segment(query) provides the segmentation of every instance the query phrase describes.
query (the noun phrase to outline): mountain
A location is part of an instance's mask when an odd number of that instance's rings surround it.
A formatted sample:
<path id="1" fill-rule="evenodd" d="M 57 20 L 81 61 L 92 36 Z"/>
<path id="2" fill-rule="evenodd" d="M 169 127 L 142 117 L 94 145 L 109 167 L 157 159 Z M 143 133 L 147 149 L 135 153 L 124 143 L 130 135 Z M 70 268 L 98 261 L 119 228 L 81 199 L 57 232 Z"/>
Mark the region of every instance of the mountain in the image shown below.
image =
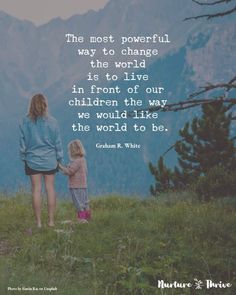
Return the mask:
<path id="1" fill-rule="evenodd" d="M 67 104 L 68 98 L 72 97 L 71 86 L 75 83 L 87 87 L 86 75 L 90 71 L 89 60 L 75 54 L 79 44 L 66 44 L 64 34 L 71 33 L 84 36 L 86 41 L 91 36 L 103 36 L 112 34 L 118 41 L 121 36 L 130 36 L 159 34 L 168 33 L 172 42 L 165 46 L 160 46 L 160 54 L 155 58 L 148 59 L 147 68 L 142 70 L 138 70 L 137 73 L 147 73 L 151 80 L 147 83 L 140 83 L 140 98 L 145 102 L 148 98 L 144 87 L 160 84 L 164 85 L 167 90 L 165 97 L 169 102 L 183 100 L 198 87 L 210 82 L 229 81 L 236 71 L 235 56 L 235 45 L 236 27 L 231 25 L 236 20 L 232 17 L 209 22 L 205 20 L 182 22 L 186 16 L 196 15 L 205 12 L 205 8 L 185 0 L 174 1 L 168 0 L 129 0 L 111 0 L 104 8 L 97 12 L 90 11 L 83 15 L 75 15 L 66 20 L 57 18 L 44 25 L 38 27 L 27 21 L 21 21 L 0 11 L 0 90 L 1 153 L 0 166 L 0 189 L 12 190 L 20 186 L 27 186 L 27 179 L 23 174 L 23 168 L 18 156 L 18 122 L 26 111 L 29 99 L 35 92 L 45 93 L 48 98 L 51 113 L 59 120 L 65 151 L 67 142 L 73 138 L 80 137 L 86 146 L 89 171 L 90 194 L 108 193 L 114 191 L 127 194 L 148 194 L 149 186 L 153 181 L 147 167 L 147 161 L 156 161 L 165 150 L 174 143 L 178 135 L 178 131 L 183 125 L 186 120 L 190 120 L 195 113 L 191 110 L 179 113 L 160 114 L 161 120 L 166 122 L 169 132 L 160 135 L 150 132 L 141 133 L 129 132 L 123 134 L 90 132 L 91 133 L 72 133 L 71 124 L 76 121 L 77 110 L 69 108 Z M 95 142 L 112 142 L 139 142 L 143 147 L 139 150 L 127 150 L 121 151 L 95 149 Z M 60 175 L 57 182 L 59 191 L 65 191 L 67 181 Z M 128 87 L 121 78 L 124 71 L 117 71 L 120 79 L 116 82 L 124 91 Z M 170 153 L 166 159 L 171 166 L 176 162 L 175 155 Z M 117 53 L 121 50 L 121 46 L 117 41 L 114 47 Z M 97 44 L 95 48 L 100 52 L 104 44 Z M 85 48 L 90 45 L 86 42 L 81 47 Z M 99 70 L 99 74 L 103 74 L 108 70 Z M 97 59 L 102 59 L 102 54 L 98 53 Z M 142 43 L 136 48 L 145 48 Z M 95 123 L 96 119 L 90 119 L 91 124 Z M 117 54 L 117 59 L 125 58 Z M 91 109 L 92 115 L 97 110 Z"/>

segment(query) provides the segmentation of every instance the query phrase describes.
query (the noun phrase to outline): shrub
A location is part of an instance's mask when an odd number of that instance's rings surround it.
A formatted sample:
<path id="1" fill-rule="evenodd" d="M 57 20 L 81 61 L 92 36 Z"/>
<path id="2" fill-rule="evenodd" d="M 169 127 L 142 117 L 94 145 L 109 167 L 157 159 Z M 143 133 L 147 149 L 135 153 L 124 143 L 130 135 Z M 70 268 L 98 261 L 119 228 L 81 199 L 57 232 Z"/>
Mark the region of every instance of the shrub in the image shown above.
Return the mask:
<path id="1" fill-rule="evenodd" d="M 194 190 L 196 193 L 200 201 L 208 201 L 211 199 L 215 199 L 227 197 L 232 196 L 236 194 L 236 171 L 230 172 L 228 171 L 224 168 L 220 166 L 216 166 L 212 168 L 211 168 L 208 173 L 204 176 L 200 176 L 197 182 L 194 186 Z"/>

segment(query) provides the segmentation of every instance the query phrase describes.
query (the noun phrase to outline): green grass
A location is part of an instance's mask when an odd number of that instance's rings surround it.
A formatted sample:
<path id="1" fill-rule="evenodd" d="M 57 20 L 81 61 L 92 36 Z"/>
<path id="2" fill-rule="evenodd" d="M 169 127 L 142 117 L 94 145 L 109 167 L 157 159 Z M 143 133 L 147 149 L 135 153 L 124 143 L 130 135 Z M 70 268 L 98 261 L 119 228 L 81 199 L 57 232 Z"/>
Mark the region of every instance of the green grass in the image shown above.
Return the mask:
<path id="1" fill-rule="evenodd" d="M 236 219 L 235 202 L 220 201 L 203 204 L 187 200 L 192 200 L 186 192 L 183 197 L 177 195 L 162 197 L 159 201 L 154 199 L 144 200 L 114 196 L 109 196 L 92 200 L 92 208 L 93 218 L 89 224 L 80 225 L 76 223 L 75 210 L 70 201 L 58 201 L 55 230 L 46 226 L 47 214 L 45 202 L 43 208 L 43 214 L 44 226 L 41 230 L 35 229 L 30 197 L 22 194 L 9 198 L 0 197 L 0 238 L 0 294 L 25 294 L 90 295 L 163 294 L 221 294 L 228 295 L 235 294 L 236 274 L 236 236 L 235 229 Z M 233 287 L 226 289 L 203 290 L 185 289 L 169 289 L 162 290 L 157 288 L 158 279 L 168 282 L 194 282 L 194 277 L 200 280 L 211 279 L 216 282 L 232 282 Z M 7 287 L 24 287 L 57 287 L 57 292 L 42 291 L 7 291 Z M 73 224 L 63 224 L 62 221 L 72 219 Z M 32 229 L 32 235 L 27 229 Z"/>

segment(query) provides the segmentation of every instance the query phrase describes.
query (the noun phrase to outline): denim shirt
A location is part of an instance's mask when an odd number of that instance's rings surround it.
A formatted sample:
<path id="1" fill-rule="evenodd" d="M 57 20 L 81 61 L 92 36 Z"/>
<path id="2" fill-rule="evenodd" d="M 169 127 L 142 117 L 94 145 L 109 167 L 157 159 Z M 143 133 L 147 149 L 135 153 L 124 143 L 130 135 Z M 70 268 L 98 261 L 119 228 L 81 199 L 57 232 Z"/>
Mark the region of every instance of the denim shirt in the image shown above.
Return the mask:
<path id="1" fill-rule="evenodd" d="M 23 161 L 26 161 L 29 167 L 35 170 L 42 171 L 47 171 L 55 169 L 63 157 L 63 153 L 61 139 L 58 124 L 56 119 L 51 116 L 43 117 L 39 117 L 35 122 L 31 120 L 28 116 L 25 116 L 20 124 L 20 156 Z"/>

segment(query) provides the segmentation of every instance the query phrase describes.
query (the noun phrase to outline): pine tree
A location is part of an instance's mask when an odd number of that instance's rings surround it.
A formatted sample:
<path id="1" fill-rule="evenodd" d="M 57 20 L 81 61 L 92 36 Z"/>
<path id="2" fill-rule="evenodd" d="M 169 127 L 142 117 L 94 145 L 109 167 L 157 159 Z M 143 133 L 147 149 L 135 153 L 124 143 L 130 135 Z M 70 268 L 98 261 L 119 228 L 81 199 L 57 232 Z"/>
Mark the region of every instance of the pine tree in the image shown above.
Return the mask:
<path id="1" fill-rule="evenodd" d="M 155 197 L 158 193 L 167 191 L 172 188 L 171 173 L 170 169 L 167 168 L 164 163 L 163 157 L 160 157 L 158 161 L 157 166 L 153 166 L 152 163 L 149 163 L 149 168 L 151 173 L 155 178 L 155 182 L 156 180 L 155 186 L 151 186 L 150 189 L 151 194 Z"/>
<path id="2" fill-rule="evenodd" d="M 222 101 L 217 101 L 213 103 L 202 105 L 202 110 L 203 114 L 201 118 L 195 117 L 190 126 L 190 123 L 186 123 L 183 129 L 179 133 L 182 139 L 176 142 L 175 149 L 178 154 L 178 161 L 181 169 L 176 167 L 174 175 L 175 183 L 177 183 L 185 185 L 193 181 L 201 175 L 206 175 L 210 169 L 216 166 L 224 167 L 227 170 L 235 169 L 235 155 L 234 138 L 230 138 L 230 129 L 232 114 L 228 112 L 228 107 L 224 106 Z"/>
<path id="3" fill-rule="evenodd" d="M 222 101 L 216 101 L 211 103 L 202 105 L 202 114 L 201 118 L 195 117 L 191 123 L 187 122 L 182 130 L 179 131 L 181 139 L 175 143 L 175 151 L 177 152 L 178 156 L 179 167 L 175 167 L 174 171 L 172 171 L 165 166 L 163 158 L 161 156 L 156 166 L 154 166 L 149 162 L 149 168 L 156 181 L 155 186 L 151 186 L 150 190 L 153 195 L 172 189 L 186 188 L 186 186 L 190 185 L 200 177 L 207 175 L 210 170 L 215 167 L 222 167 L 227 172 L 236 171 L 236 159 L 234 142 L 235 138 L 230 138 L 230 130 L 232 119 L 232 114 L 229 112 L 230 106 L 226 107 Z"/>

